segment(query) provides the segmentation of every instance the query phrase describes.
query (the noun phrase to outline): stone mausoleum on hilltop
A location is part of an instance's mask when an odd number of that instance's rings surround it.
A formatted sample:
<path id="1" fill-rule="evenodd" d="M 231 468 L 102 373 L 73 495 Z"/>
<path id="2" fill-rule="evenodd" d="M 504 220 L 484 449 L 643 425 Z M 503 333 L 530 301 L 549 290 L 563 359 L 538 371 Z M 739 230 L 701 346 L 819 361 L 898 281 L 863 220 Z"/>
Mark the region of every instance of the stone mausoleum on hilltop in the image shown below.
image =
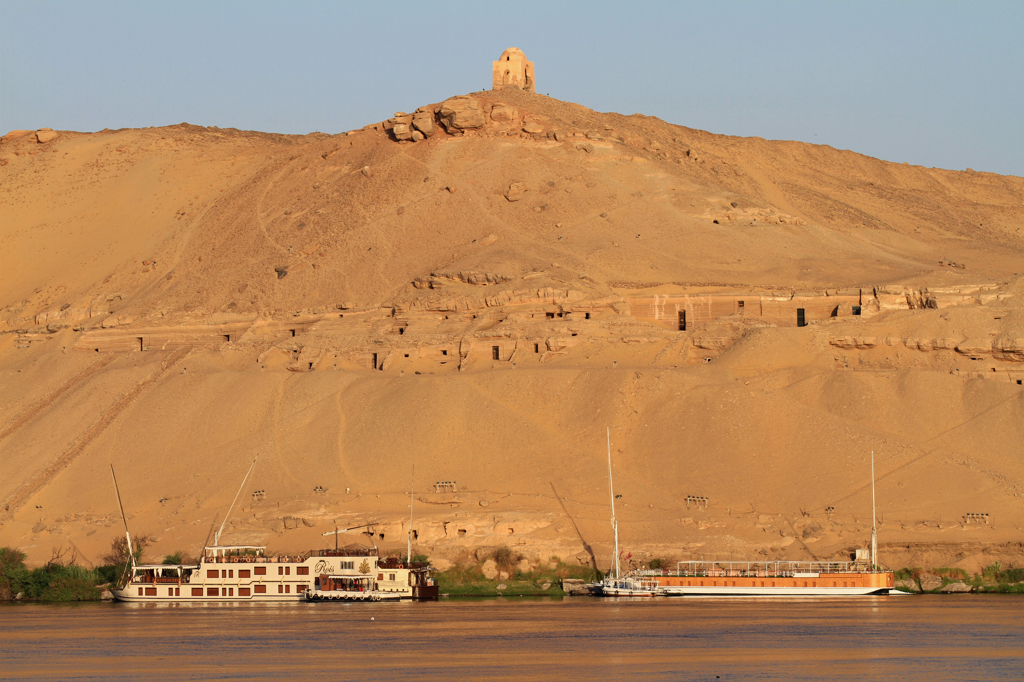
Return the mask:
<path id="1" fill-rule="evenodd" d="M 493 62 L 493 90 L 501 90 L 507 88 L 518 88 L 531 92 L 535 92 L 534 62 L 527 61 L 524 53 L 518 48 L 510 47 L 504 51 L 498 61 Z"/>

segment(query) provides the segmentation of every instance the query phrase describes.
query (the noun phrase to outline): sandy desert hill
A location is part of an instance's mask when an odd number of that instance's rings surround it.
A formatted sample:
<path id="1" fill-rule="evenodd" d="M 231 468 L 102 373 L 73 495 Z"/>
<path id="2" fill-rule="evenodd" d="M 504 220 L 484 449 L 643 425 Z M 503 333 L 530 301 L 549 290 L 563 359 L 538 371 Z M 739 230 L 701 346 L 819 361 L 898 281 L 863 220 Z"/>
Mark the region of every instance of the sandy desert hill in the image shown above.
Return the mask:
<path id="1" fill-rule="evenodd" d="M 325 531 L 367 524 L 344 540 L 404 549 L 413 484 L 415 547 L 441 566 L 508 544 L 532 560 L 557 556 L 607 566 L 611 557 L 605 438 L 610 428 L 622 541 L 633 558 L 841 557 L 866 544 L 870 523 L 870 453 L 877 461 L 881 557 L 890 565 L 979 565 L 1024 559 L 1024 178 L 898 165 L 822 146 L 715 135 L 639 115 L 608 114 L 521 90 L 473 92 L 340 135 L 289 136 L 190 126 L 98 132 L 14 131 L 0 145 L 0 544 L 21 547 L 38 564 L 57 546 L 74 547 L 85 563 L 98 562 L 121 527 L 108 465 L 116 468 L 132 532 L 152 534 L 151 559 L 181 549 L 195 554 L 221 524 L 251 461 L 260 457 L 220 540 L 297 551 L 330 545 Z"/>

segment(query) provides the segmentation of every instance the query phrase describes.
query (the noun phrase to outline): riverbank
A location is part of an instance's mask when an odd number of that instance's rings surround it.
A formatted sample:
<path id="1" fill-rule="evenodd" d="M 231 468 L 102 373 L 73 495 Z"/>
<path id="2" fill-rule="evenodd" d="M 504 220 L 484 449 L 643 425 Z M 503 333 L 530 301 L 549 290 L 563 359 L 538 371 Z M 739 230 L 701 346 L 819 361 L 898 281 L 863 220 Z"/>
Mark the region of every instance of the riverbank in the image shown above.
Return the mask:
<path id="1" fill-rule="evenodd" d="M 450 596 L 545 596 L 558 597 L 566 595 L 567 590 L 563 588 L 563 581 L 590 582 L 601 579 L 602 574 L 585 565 L 563 563 L 557 556 L 545 564 L 532 566 L 517 557 L 506 556 L 501 548 L 483 562 L 453 566 L 444 571 L 437 572 L 434 577 L 442 594 Z"/>
<path id="2" fill-rule="evenodd" d="M 557 597 L 581 593 L 583 584 L 602 579 L 602 574 L 589 566 L 565 562 L 553 556 L 546 562 L 528 562 L 507 548 L 500 548 L 471 562 L 453 565 L 434 574 L 440 593 L 452 597 Z M 0 601 L 31 601 L 52 602 L 97 601 L 103 599 L 105 590 L 119 575 L 121 567 L 114 565 L 86 568 L 76 564 L 74 556 L 57 555 L 46 565 L 33 569 L 25 567 L 23 552 L 10 548 L 0 548 Z M 1003 567 L 997 562 L 972 575 L 960 568 L 933 568 L 909 567 L 895 571 L 895 587 L 908 593 L 927 594 L 983 593 L 1000 594 L 1024 594 L 1024 568 Z M 181 563 L 182 555 L 165 557 L 172 563 Z M 426 556 L 417 559 L 429 562 Z"/>
<path id="3" fill-rule="evenodd" d="M 895 573 L 895 587 L 903 591 L 913 593 L 945 594 L 966 593 L 1001 593 L 1024 594 L 1024 568 L 1009 567 L 1003 568 L 998 562 L 983 568 L 980 572 L 970 575 L 962 568 L 938 568 L 924 569 L 919 567 L 899 569 Z"/>

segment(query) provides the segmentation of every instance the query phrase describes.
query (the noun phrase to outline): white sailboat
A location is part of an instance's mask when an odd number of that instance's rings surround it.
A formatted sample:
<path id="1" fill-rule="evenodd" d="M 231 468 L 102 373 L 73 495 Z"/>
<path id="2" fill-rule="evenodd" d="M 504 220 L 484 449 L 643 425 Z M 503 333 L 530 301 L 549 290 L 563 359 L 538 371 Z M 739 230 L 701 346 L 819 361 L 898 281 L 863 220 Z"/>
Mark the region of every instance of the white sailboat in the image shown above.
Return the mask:
<path id="1" fill-rule="evenodd" d="M 606 577 L 601 581 L 591 586 L 594 593 L 603 596 L 627 596 L 632 597 L 655 596 L 658 586 L 657 582 L 631 575 L 623 576 L 621 572 L 617 522 L 615 514 L 614 493 L 612 474 L 610 442 L 610 428 L 607 428 L 607 444 L 609 475 L 609 484 L 611 504 L 611 521 L 614 537 L 614 561 L 612 575 Z"/>

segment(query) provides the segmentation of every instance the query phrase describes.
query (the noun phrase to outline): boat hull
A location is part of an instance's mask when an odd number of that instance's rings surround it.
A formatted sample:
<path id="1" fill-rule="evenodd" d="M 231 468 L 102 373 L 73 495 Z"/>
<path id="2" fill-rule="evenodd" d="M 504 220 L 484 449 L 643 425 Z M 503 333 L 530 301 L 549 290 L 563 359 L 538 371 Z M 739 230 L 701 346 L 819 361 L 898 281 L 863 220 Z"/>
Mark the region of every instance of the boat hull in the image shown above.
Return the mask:
<path id="1" fill-rule="evenodd" d="M 613 597 L 651 597 L 656 596 L 656 590 L 616 588 L 601 588 L 600 592 L 600 596 Z"/>
<path id="2" fill-rule="evenodd" d="M 373 591 L 354 591 L 332 590 L 323 591 L 319 590 L 311 590 L 306 593 L 305 600 L 312 602 L 341 601 L 398 601 L 403 598 L 400 594 L 391 592 Z"/>
<path id="3" fill-rule="evenodd" d="M 303 594 L 259 594 L 246 597 L 234 596 L 198 596 L 194 597 L 188 596 L 160 596 L 131 594 L 126 590 L 111 590 L 116 601 L 128 603 L 247 603 L 251 602 L 272 603 L 298 602 L 303 600 Z"/>
<path id="4" fill-rule="evenodd" d="M 789 572 L 780 574 L 765 570 L 759 572 L 734 570 L 685 574 L 643 576 L 657 584 L 657 594 L 668 596 L 827 596 L 860 596 L 876 594 L 887 594 L 894 586 L 894 574 L 888 571 L 796 572 Z"/>

